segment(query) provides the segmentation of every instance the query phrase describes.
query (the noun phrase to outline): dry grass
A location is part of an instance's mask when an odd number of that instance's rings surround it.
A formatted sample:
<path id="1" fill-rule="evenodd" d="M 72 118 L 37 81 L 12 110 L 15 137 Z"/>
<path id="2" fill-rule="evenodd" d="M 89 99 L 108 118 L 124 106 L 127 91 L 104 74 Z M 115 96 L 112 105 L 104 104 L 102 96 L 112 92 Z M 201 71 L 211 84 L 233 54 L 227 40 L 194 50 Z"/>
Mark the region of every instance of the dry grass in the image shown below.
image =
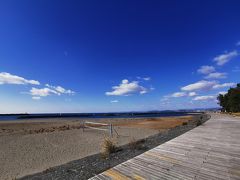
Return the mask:
<path id="1" fill-rule="evenodd" d="M 188 125 L 188 122 L 183 122 L 182 124 L 183 126 Z"/>
<path id="2" fill-rule="evenodd" d="M 117 147 L 115 141 L 111 138 L 104 138 L 104 139 L 101 145 L 101 153 L 103 158 L 107 158 L 110 154 L 116 152 Z"/>
<path id="3" fill-rule="evenodd" d="M 198 120 L 197 122 L 197 126 L 203 125 L 202 124 L 201 120 Z"/>
<path id="4" fill-rule="evenodd" d="M 140 140 L 136 140 L 135 138 L 131 138 L 131 139 L 128 145 L 129 145 L 130 148 L 134 150 L 139 150 L 143 148 L 143 143 L 146 141 L 144 139 Z"/>
<path id="5" fill-rule="evenodd" d="M 79 121 L 63 121 L 59 120 L 59 121 L 54 120 L 54 121 L 45 122 L 31 121 L 27 122 L 18 120 L 20 121 L 18 122 L 15 121 L 11 122 L 0 122 L 0 135 L 3 134 L 14 134 L 18 133 L 23 134 L 30 134 L 47 133 L 59 131 L 63 131 L 76 129 L 80 129 L 82 126 Z"/>
<path id="6" fill-rule="evenodd" d="M 240 116 L 240 112 L 238 113 L 232 113 L 232 115 L 239 116 Z"/>
<path id="7" fill-rule="evenodd" d="M 191 116 L 184 116 L 182 117 L 173 117 L 155 118 L 150 118 L 136 119 L 138 120 L 132 119 L 131 121 L 123 122 L 119 122 L 114 124 L 115 126 L 119 126 L 135 128 L 144 128 L 158 130 L 164 130 L 172 128 L 183 125 L 183 123 L 189 123 L 187 122 L 193 119 L 193 117 Z"/>

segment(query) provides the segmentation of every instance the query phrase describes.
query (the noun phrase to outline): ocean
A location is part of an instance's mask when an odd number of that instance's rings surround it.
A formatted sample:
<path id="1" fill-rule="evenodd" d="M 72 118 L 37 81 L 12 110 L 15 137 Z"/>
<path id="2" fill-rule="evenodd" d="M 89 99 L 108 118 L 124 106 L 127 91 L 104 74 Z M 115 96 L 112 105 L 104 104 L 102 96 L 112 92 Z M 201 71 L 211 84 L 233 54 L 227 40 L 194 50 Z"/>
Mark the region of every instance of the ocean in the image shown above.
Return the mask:
<path id="1" fill-rule="evenodd" d="M 0 114 L 0 121 L 8 121 L 15 120 L 28 119 L 47 118 L 93 118 L 130 118 L 149 117 L 162 117 L 177 116 L 181 116 L 188 115 L 188 113 L 192 113 L 193 112 L 189 112 L 169 111 L 165 111 L 163 112 L 136 112 L 116 113 L 52 113 L 32 114 Z"/>

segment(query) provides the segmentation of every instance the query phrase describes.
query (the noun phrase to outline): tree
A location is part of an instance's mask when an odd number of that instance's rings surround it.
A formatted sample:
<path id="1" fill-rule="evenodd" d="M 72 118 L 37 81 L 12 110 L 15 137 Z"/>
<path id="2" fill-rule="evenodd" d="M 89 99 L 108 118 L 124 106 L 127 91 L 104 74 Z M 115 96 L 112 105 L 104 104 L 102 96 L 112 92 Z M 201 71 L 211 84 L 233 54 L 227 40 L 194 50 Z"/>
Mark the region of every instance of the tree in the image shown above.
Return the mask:
<path id="1" fill-rule="evenodd" d="M 219 94 L 219 96 L 217 98 L 219 102 L 219 104 L 222 108 L 222 111 L 227 112 L 240 112 L 240 84 L 236 84 L 238 85 L 234 88 L 230 88 L 226 94 L 225 95 Z"/>
<path id="2" fill-rule="evenodd" d="M 219 94 L 218 98 L 217 96 L 218 103 L 222 108 L 223 112 L 224 111 L 226 110 L 224 104 L 224 95 L 223 94 Z"/>

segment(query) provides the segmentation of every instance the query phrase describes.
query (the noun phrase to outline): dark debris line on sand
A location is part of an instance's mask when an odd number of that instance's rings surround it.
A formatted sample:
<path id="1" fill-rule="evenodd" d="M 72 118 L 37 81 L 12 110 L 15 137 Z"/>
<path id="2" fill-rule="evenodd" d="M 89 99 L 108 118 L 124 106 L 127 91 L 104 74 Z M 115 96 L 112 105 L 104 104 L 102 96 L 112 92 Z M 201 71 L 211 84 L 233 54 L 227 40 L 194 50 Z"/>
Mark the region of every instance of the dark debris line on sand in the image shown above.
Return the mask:
<path id="1" fill-rule="evenodd" d="M 27 176 L 19 179 L 24 180 L 41 180 L 50 179 L 67 180 L 65 179 L 75 180 L 79 179 L 84 180 L 89 178 L 119 164 L 140 154 L 155 147 L 180 135 L 190 130 L 199 125 L 199 121 L 201 121 L 200 125 L 201 124 L 208 120 L 208 116 L 206 115 L 202 119 L 200 115 L 186 125 L 179 126 L 169 130 L 169 131 L 155 135 L 149 137 L 143 141 L 142 148 L 135 149 L 131 149 L 128 145 L 121 146 L 117 152 L 111 155 L 106 159 L 102 158 L 101 154 L 97 154 L 90 156 L 77 160 L 58 166 L 50 168 L 40 173 L 35 174 Z"/>

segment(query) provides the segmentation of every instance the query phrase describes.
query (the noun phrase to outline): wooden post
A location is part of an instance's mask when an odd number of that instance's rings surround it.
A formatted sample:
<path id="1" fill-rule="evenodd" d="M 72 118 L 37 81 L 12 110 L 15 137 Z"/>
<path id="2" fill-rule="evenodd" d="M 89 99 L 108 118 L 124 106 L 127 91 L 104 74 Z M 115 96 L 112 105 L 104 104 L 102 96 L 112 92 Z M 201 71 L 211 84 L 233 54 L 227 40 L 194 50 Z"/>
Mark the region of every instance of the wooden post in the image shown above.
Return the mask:
<path id="1" fill-rule="evenodd" d="M 82 122 L 82 128 L 84 133 L 85 124 L 85 121 Z"/>
<path id="2" fill-rule="evenodd" d="M 110 137 L 113 137 L 113 128 L 111 123 L 109 126 L 109 131 L 110 135 L 109 133 Z"/>

